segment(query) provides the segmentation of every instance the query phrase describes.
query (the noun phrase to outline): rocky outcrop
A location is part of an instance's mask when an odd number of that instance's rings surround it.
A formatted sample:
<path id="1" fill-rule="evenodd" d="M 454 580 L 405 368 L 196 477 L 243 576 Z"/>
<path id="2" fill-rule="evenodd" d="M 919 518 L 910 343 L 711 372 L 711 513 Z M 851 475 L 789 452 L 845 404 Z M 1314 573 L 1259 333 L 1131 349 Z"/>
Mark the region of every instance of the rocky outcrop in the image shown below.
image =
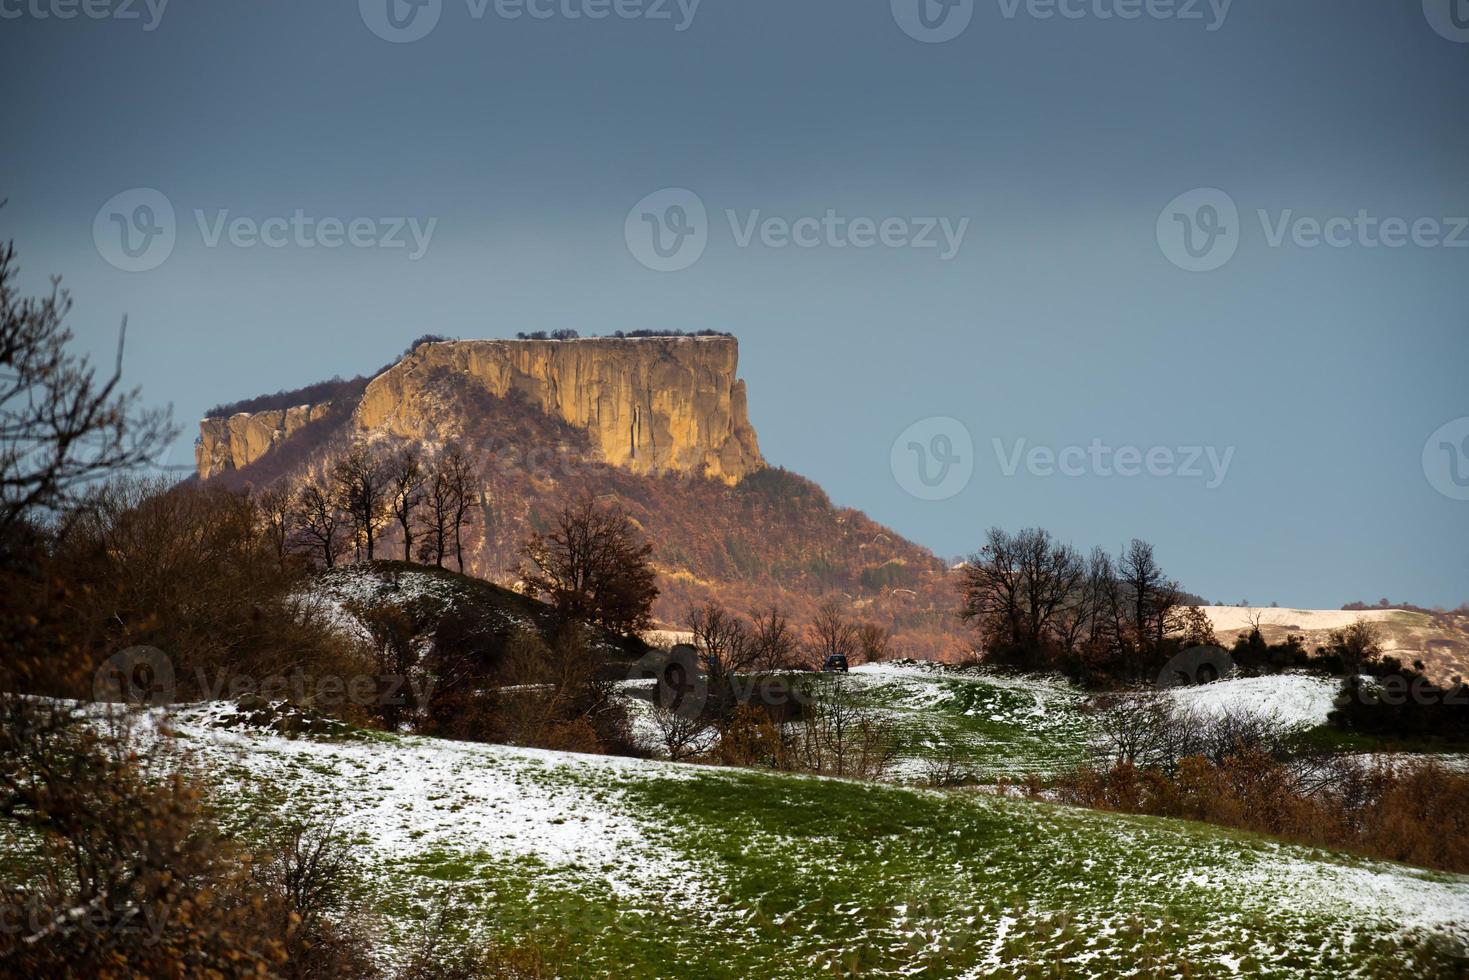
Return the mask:
<path id="1" fill-rule="evenodd" d="M 446 418 L 440 396 L 444 381 L 474 385 L 497 398 L 517 393 L 549 415 L 587 432 L 604 461 L 643 474 L 674 472 L 707 476 L 732 484 L 764 466 L 755 433 L 747 418 L 745 384 L 737 378 L 738 344 L 733 337 L 666 337 L 617 339 L 444 341 L 424 344 L 369 382 L 352 416 L 352 428 L 360 432 L 434 441 L 454 432 L 456 419 Z M 203 420 L 197 455 L 201 478 L 248 465 L 319 414 L 326 406 L 305 407 Z"/>
<path id="2" fill-rule="evenodd" d="M 436 380 L 447 374 L 480 387 L 499 398 L 517 392 L 549 415 L 587 432 L 605 461 L 639 473 L 677 472 L 704 475 L 732 483 L 764 465 L 753 428 L 747 420 L 745 384 L 737 378 L 738 344 L 732 336 L 623 339 L 602 338 L 564 341 L 449 341 L 425 344 L 370 382 L 354 415 L 358 428 L 418 439 L 432 438 L 438 429 L 433 392 Z"/>
<path id="3" fill-rule="evenodd" d="M 195 446 L 197 473 L 203 479 L 247 466 L 310 423 L 323 418 L 330 408 L 330 402 L 249 413 L 238 413 L 226 418 L 206 418 L 200 422 L 200 434 Z"/>

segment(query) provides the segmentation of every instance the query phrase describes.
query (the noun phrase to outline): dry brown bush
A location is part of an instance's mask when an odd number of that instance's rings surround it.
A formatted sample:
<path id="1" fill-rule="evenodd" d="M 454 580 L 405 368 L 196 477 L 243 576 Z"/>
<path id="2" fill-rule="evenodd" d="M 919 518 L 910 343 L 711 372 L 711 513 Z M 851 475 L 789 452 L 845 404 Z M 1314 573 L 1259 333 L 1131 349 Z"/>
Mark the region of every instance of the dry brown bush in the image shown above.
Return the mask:
<path id="1" fill-rule="evenodd" d="M 540 980 L 561 975 L 553 965 L 553 961 L 565 961 L 569 956 L 563 941 L 532 939 L 514 944 L 459 938 L 452 927 L 455 917 L 448 903 L 444 901 L 429 921 L 405 964 L 395 975 L 395 980 Z"/>
<path id="2" fill-rule="evenodd" d="M 283 562 L 272 541 L 269 526 L 249 494 L 187 484 L 170 486 L 160 481 L 117 480 L 95 488 L 46 548 L 33 556 L 46 577 L 32 576 L 30 602 L 41 602 L 94 666 L 125 647 L 144 645 L 159 648 L 171 661 L 180 699 L 229 696 L 232 686 L 248 690 L 270 679 L 293 675 L 349 677 L 372 672 L 373 663 L 359 646 L 332 628 L 326 608 L 300 591 L 309 570 L 294 561 Z M 45 692 L 90 697 L 90 675 L 84 675 L 82 690 Z M 47 580 L 67 583 L 63 594 L 44 595 Z"/>
<path id="3" fill-rule="evenodd" d="M 788 763 L 779 728 L 763 708 L 743 703 L 735 708 L 730 719 L 721 732 L 713 760 L 722 765 L 744 767 L 759 766 L 780 769 L 787 768 Z"/>
<path id="4" fill-rule="evenodd" d="M 1257 750 L 1249 750 L 1217 762 L 1196 755 L 1183 758 L 1173 773 L 1124 761 L 1105 768 L 1086 768 L 1060 781 L 1059 796 L 1064 801 L 1093 808 L 1193 819 L 1264 833 L 1298 842 L 1353 851 L 1363 855 L 1456 872 L 1469 872 L 1469 777 L 1431 760 L 1335 760 L 1332 778 L 1320 779 L 1319 767 L 1306 768 Z M 1307 770 L 1317 778 L 1302 778 Z"/>
<path id="5" fill-rule="evenodd" d="M 6 887 L 0 906 L 8 927 L 0 931 L 0 973 L 17 976 L 110 977 L 275 976 L 285 963 L 286 947 L 274 895 L 258 887 L 251 874 L 250 854 L 218 834 L 201 793 L 177 772 L 154 767 L 121 729 L 103 734 L 58 702 L 0 695 L 0 816 L 13 822 L 10 829 L 36 845 L 30 874 Z"/>

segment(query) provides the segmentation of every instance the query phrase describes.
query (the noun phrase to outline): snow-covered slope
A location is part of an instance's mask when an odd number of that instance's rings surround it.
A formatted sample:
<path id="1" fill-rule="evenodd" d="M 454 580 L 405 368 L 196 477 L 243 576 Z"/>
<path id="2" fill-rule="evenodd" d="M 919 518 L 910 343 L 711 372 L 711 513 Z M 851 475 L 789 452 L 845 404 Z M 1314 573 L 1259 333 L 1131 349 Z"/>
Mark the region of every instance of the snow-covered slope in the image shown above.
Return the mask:
<path id="1" fill-rule="evenodd" d="M 236 802 L 230 815 L 243 826 L 310 813 L 331 819 L 359 845 L 369 906 L 385 911 L 388 954 L 411 943 L 418 922 L 446 899 L 469 932 L 505 937 L 552 933 L 566 937 L 575 976 L 805 977 L 856 962 L 867 976 L 1016 974 L 1057 969 L 1076 975 L 1121 975 L 1148 958 L 1198 975 L 1369 976 L 1424 954 L 1413 969 L 1442 962 L 1427 943 L 1469 943 L 1469 878 L 1337 856 L 1176 821 L 1127 817 L 984 795 L 955 795 L 819 779 L 383 735 L 328 740 L 215 728 L 219 710 L 196 706 L 177 713 L 175 743 Z"/>
<path id="2" fill-rule="evenodd" d="M 1284 674 L 1228 679 L 1201 685 L 1169 689 L 1167 694 L 1179 706 L 1204 717 L 1217 717 L 1228 711 L 1241 711 L 1274 717 L 1281 723 L 1295 727 L 1308 728 L 1326 724 L 1328 715 L 1335 705 L 1341 686 L 1340 680 L 1316 675 L 1288 673 Z"/>

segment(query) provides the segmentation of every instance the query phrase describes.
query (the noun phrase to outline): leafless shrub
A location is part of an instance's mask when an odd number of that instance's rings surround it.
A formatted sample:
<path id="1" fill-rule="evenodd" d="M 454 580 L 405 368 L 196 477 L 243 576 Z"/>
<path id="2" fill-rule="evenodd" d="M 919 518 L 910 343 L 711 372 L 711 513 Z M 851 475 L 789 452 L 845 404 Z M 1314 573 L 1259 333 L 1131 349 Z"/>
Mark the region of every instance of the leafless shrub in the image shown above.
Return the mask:
<path id="1" fill-rule="evenodd" d="M 807 682 L 799 698 L 804 707 L 802 720 L 786 724 L 784 735 L 791 767 L 802 771 L 854 778 L 876 780 L 885 777 L 896 757 L 895 735 L 892 723 L 862 701 L 856 687 L 843 675 L 832 675 Z"/>
<path id="2" fill-rule="evenodd" d="M 1230 706 L 1215 714 L 1180 709 L 1164 692 L 1148 692 L 1107 696 L 1096 700 L 1098 738 L 1094 746 L 1095 753 L 1104 764 L 1124 764 L 1155 767 L 1173 773 L 1184 758 L 1198 755 L 1220 765 L 1227 758 L 1253 752 L 1281 760 L 1293 754 L 1299 741 L 1294 729 L 1272 715 Z"/>
<path id="3" fill-rule="evenodd" d="M 38 862 L 33 872 L 0 891 L 0 911 L 6 923 L 23 923 L 23 928 L 0 930 L 0 974 L 12 976 L 192 976 L 247 977 L 275 975 L 286 966 L 285 936 L 278 929 L 274 897 L 251 878 L 242 849 L 219 834 L 202 793 L 177 771 L 158 766 L 123 724 L 104 730 L 79 718 L 63 703 L 0 694 L 0 813 L 36 845 Z"/>
<path id="4" fill-rule="evenodd" d="M 312 980 L 345 977 L 368 978 L 378 974 L 368 954 L 371 945 L 362 913 L 352 904 L 350 889 L 357 870 L 348 845 L 331 823 L 294 823 L 280 832 L 269 861 L 255 866 L 256 881 L 276 900 L 270 903 L 278 934 L 283 937 L 288 961 L 282 974 L 295 980 Z"/>
<path id="5" fill-rule="evenodd" d="M 1411 762 L 1305 752 L 1296 731 L 1269 715 L 1234 709 L 1207 716 L 1176 710 L 1155 693 L 1103 701 L 1099 724 L 1098 763 L 1062 778 L 1057 792 L 1061 799 L 1084 806 L 1212 821 L 1318 845 L 1352 849 L 1368 855 L 1455 871 L 1469 870 L 1469 776 L 1449 771 L 1436 762 Z"/>
<path id="6" fill-rule="evenodd" d="M 549 961 L 553 954 L 564 953 L 557 942 L 528 941 L 513 945 L 472 939 L 455 928 L 458 919 L 447 898 L 441 901 L 412 950 L 406 963 L 395 975 L 395 980 L 539 980 L 559 975 Z"/>
<path id="7" fill-rule="evenodd" d="M 939 788 L 966 785 L 976 781 L 975 773 L 965 763 L 965 755 L 959 746 L 949 745 L 941 752 L 926 760 L 923 771 L 922 780 L 925 785 Z"/>
<path id="8" fill-rule="evenodd" d="M 685 761 L 698 755 L 707 739 L 711 728 L 710 723 L 702 716 L 679 710 L 677 706 L 665 704 L 663 698 L 655 697 L 652 705 L 651 716 L 658 733 L 659 744 L 671 761 Z"/>
<path id="9" fill-rule="evenodd" d="M 797 666 L 799 642 L 788 617 L 779 607 L 772 605 L 754 621 L 751 632 L 752 654 L 750 668 L 760 671 L 772 671 L 787 670 Z"/>

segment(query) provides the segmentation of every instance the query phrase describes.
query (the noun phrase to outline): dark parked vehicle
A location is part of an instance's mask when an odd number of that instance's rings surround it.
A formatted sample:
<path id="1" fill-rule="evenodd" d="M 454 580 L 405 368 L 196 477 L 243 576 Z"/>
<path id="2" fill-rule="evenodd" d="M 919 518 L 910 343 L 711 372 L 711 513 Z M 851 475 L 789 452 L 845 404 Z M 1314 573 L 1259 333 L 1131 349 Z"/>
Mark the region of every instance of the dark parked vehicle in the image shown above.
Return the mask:
<path id="1" fill-rule="evenodd" d="M 849 672 L 847 658 L 843 655 L 830 655 L 825 659 L 822 669 L 825 672 Z"/>

